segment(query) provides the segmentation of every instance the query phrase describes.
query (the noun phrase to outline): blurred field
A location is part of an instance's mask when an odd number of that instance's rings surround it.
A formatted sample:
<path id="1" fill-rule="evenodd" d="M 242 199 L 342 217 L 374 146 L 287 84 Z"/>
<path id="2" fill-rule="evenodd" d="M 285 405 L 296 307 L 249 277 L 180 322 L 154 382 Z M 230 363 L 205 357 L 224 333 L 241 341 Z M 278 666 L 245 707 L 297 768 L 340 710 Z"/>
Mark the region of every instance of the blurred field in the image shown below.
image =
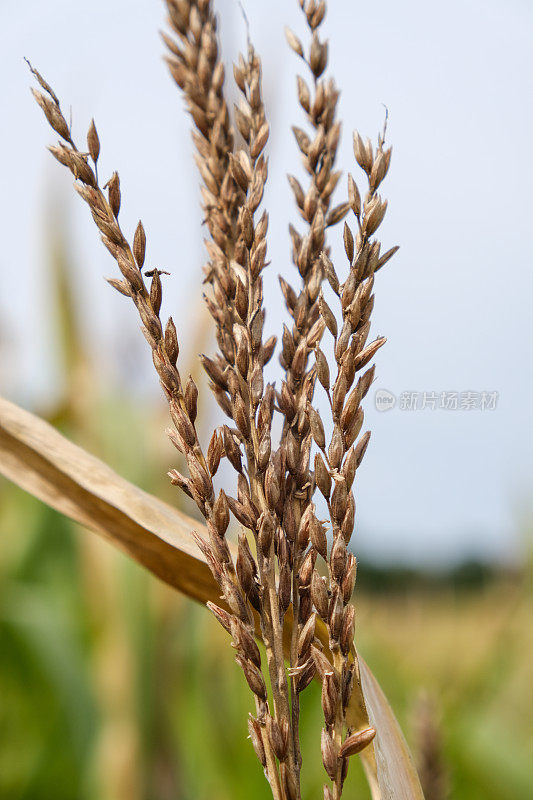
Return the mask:
<path id="1" fill-rule="evenodd" d="M 174 594 L 91 533 L 80 529 L 5 481 L 0 483 L 0 796 L 1 800 L 243 800 L 270 794 L 247 738 L 246 715 L 251 703 L 240 671 L 235 667 L 228 638 L 205 610 Z M 471 570 L 440 577 L 373 570 L 362 561 L 359 585 L 357 644 L 386 691 L 415 754 L 431 726 L 438 730 L 449 797 L 458 800 L 530 800 L 533 796 L 533 572 L 530 566 L 513 575 Z M 99 388 L 75 325 L 65 257 L 60 247 L 51 262 L 57 292 L 60 356 L 64 371 L 61 397 L 47 415 L 64 432 L 108 462 L 130 480 L 175 502 L 176 496 L 164 479 L 169 451 L 160 452 L 164 419 L 117 394 L 117 387 Z M 306 691 L 302 716 L 305 798 L 322 797 L 323 772 L 319 753 L 320 703 L 316 686 Z M 369 797 L 359 763 L 353 763 L 345 797 Z M 421 692 L 434 710 L 432 719 L 420 719 Z"/>

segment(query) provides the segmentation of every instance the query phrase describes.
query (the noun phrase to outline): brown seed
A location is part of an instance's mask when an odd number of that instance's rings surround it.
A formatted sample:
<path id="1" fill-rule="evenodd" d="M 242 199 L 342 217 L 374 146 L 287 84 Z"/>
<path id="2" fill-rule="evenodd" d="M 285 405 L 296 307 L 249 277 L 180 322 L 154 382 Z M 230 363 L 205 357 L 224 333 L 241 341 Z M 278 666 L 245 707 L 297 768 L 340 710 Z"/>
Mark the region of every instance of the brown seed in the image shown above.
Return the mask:
<path id="1" fill-rule="evenodd" d="M 327 730 L 323 727 L 321 737 L 321 750 L 322 758 L 325 769 L 331 780 L 335 780 L 338 763 L 338 754 L 336 746 L 331 736 Z"/>
<path id="2" fill-rule="evenodd" d="M 172 317 L 169 317 L 165 330 L 165 347 L 168 358 L 171 364 L 175 367 L 179 353 L 179 348 L 176 330 Z"/>
<path id="3" fill-rule="evenodd" d="M 343 618 L 343 601 L 340 593 L 337 589 L 331 600 L 330 605 L 330 614 L 329 625 L 331 638 L 335 641 L 338 641 L 341 630 Z"/>
<path id="4" fill-rule="evenodd" d="M 357 566 L 357 562 L 352 553 L 348 554 L 347 565 L 342 584 L 343 598 L 345 603 L 348 604 L 352 596 L 356 580 Z"/>
<path id="5" fill-rule="evenodd" d="M 311 512 L 309 520 L 309 537 L 312 544 L 316 551 L 326 560 L 327 556 L 327 538 L 323 527 L 316 517 L 314 513 Z"/>
<path id="6" fill-rule="evenodd" d="M 274 753 L 280 762 L 282 762 L 286 760 L 288 749 L 288 736 L 285 736 L 282 732 L 281 727 L 277 720 L 272 718 L 272 717 L 269 713 L 266 717 L 266 730 Z M 288 731 L 287 722 L 286 720 L 282 720 L 284 730 Z"/>
<path id="7" fill-rule="evenodd" d="M 298 641 L 298 652 L 301 657 L 306 655 L 310 645 L 314 638 L 315 626 L 315 617 L 313 613 L 307 621 L 300 633 Z"/>
<path id="8" fill-rule="evenodd" d="M 355 623 L 355 609 L 353 605 L 350 604 L 345 607 L 340 637 L 340 645 L 342 653 L 347 656 L 351 648 L 353 643 Z"/>
<path id="9" fill-rule="evenodd" d="M 348 193 L 350 205 L 352 210 L 357 217 L 361 216 L 360 215 L 361 209 L 361 199 L 360 195 L 359 190 L 356 183 L 351 174 L 348 174 Z"/>
<path id="10" fill-rule="evenodd" d="M 320 449 L 324 451 L 325 445 L 325 434 L 323 424 L 319 413 L 310 405 L 308 405 L 307 412 L 311 431 L 313 438 Z"/>
<path id="11" fill-rule="evenodd" d="M 353 235 L 347 223 L 345 221 L 344 228 L 344 246 L 346 255 L 350 264 L 353 260 L 354 254 L 354 242 Z"/>
<path id="12" fill-rule="evenodd" d="M 120 180 L 117 172 L 115 171 L 109 181 L 104 185 L 108 190 L 109 203 L 115 218 L 118 218 L 121 202 Z"/>
<path id="13" fill-rule="evenodd" d="M 399 246 L 395 246 L 389 250 L 382 256 L 379 259 L 376 267 L 374 271 L 376 272 L 384 266 L 394 255 L 399 249 Z"/>
<path id="14" fill-rule="evenodd" d="M 347 758 L 352 755 L 359 753 L 369 745 L 376 735 L 376 731 L 372 726 L 363 730 L 353 734 L 347 738 L 340 748 L 340 755 Z"/>
<path id="15" fill-rule="evenodd" d="M 332 335 L 336 338 L 338 333 L 337 322 L 335 317 L 331 309 L 325 300 L 321 292 L 319 299 L 319 304 L 320 312 L 325 323 Z"/>
<path id="16" fill-rule="evenodd" d="M 33 89 L 31 89 L 35 99 L 43 111 L 51 127 L 66 141 L 70 141 L 70 132 L 67 124 L 59 108 L 59 105 L 50 98 Z"/>
<path id="17" fill-rule="evenodd" d="M 189 377 L 186 386 L 184 396 L 185 404 L 190 420 L 194 423 L 196 419 L 197 413 L 198 390 L 191 375 Z"/>
<path id="18" fill-rule="evenodd" d="M 358 468 L 360 465 L 367 449 L 371 434 L 370 431 L 367 431 L 360 440 L 356 446 L 355 451 L 356 467 Z"/>
<path id="19" fill-rule="evenodd" d="M 317 374 L 319 381 L 326 391 L 329 391 L 330 383 L 330 374 L 327 360 L 323 352 L 317 347 L 315 351 Z"/>
<path id="20" fill-rule="evenodd" d="M 150 302 L 154 313 L 157 317 L 160 311 L 162 300 L 162 286 L 159 272 L 157 269 L 153 271 L 153 275 L 150 287 Z"/>
<path id="21" fill-rule="evenodd" d="M 345 452 L 342 433 L 338 425 L 335 425 L 328 451 L 328 455 L 330 464 L 333 469 L 339 469 Z"/>
<path id="22" fill-rule="evenodd" d="M 316 550 L 311 549 L 305 557 L 299 572 L 300 582 L 300 586 L 303 587 L 309 586 L 311 582 L 313 570 L 316 562 L 317 555 Z"/>
<path id="23" fill-rule="evenodd" d="M 258 542 L 262 552 L 265 557 L 269 556 L 271 546 L 276 528 L 274 517 L 268 513 L 263 513 L 259 520 L 259 527 Z"/>
<path id="24" fill-rule="evenodd" d="M 266 758 L 264 746 L 262 739 L 261 727 L 258 721 L 253 717 L 249 717 L 248 722 L 249 735 L 256 754 L 263 767 L 266 767 Z"/>
<path id="25" fill-rule="evenodd" d="M 134 235 L 133 252 L 136 261 L 140 269 L 143 267 L 145 258 L 146 242 L 146 235 L 141 221 L 139 221 Z"/>
<path id="26" fill-rule="evenodd" d="M 303 57 L 303 48 L 301 43 L 297 36 L 287 27 L 285 27 L 285 35 L 288 43 L 292 50 L 297 53 L 300 57 Z"/>
<path id="27" fill-rule="evenodd" d="M 223 536 L 225 533 L 229 524 L 230 515 L 227 497 L 223 490 L 221 489 L 213 507 L 213 521 L 219 535 Z"/>
<path id="28" fill-rule="evenodd" d="M 342 536 L 338 535 L 335 540 L 331 550 L 330 561 L 330 566 L 333 577 L 338 581 L 341 581 L 345 573 L 347 552 L 346 551 L 346 544 Z"/>
<path id="29" fill-rule="evenodd" d="M 98 135 L 94 121 L 92 118 L 88 132 L 87 136 L 87 140 L 88 150 L 91 157 L 95 164 L 98 160 L 100 149 L 100 144 Z"/>
<path id="30" fill-rule="evenodd" d="M 328 671 L 325 675 L 322 684 L 322 693 L 321 700 L 322 708 L 326 725 L 330 726 L 334 723 L 336 715 L 339 693 L 338 686 L 333 673 Z"/>
<path id="31" fill-rule="evenodd" d="M 346 215 L 350 209 L 350 205 L 346 202 L 344 202 L 333 208 L 327 215 L 325 221 L 326 226 L 329 227 L 334 225 L 341 221 Z"/>
<path id="32" fill-rule="evenodd" d="M 331 477 L 329 471 L 326 466 L 320 453 L 315 454 L 315 481 L 320 491 L 326 499 L 328 499 L 331 491 Z"/>
<path id="33" fill-rule="evenodd" d="M 329 600 L 326 585 L 323 579 L 315 569 L 312 574 L 311 585 L 311 595 L 312 601 L 319 615 L 323 620 L 327 620 L 328 612 L 328 604 Z"/>
<path id="34" fill-rule="evenodd" d="M 230 618 L 230 631 L 236 647 L 242 654 L 244 658 L 248 660 L 256 667 L 260 670 L 261 662 L 260 651 L 249 629 L 239 620 L 235 618 Z"/>
<path id="35" fill-rule="evenodd" d="M 332 263 L 326 253 L 321 252 L 320 256 L 321 260 L 326 276 L 331 287 L 336 295 L 339 295 L 340 288 L 340 284 L 334 268 Z"/>

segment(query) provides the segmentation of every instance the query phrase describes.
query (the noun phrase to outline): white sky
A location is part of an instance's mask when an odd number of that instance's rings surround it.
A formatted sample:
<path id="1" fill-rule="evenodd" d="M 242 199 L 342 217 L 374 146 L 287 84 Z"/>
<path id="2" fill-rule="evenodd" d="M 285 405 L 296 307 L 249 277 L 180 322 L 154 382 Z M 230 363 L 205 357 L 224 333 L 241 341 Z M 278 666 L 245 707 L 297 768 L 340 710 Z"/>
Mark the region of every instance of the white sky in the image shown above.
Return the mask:
<path id="1" fill-rule="evenodd" d="M 325 28 L 330 41 L 330 69 L 341 90 L 340 113 L 345 125 L 338 163 L 359 178 L 351 147 L 351 129 L 375 136 L 383 121 L 383 102 L 390 110 L 388 137 L 394 148 L 392 167 L 382 190 L 390 205 L 382 236 L 385 248 L 399 242 L 402 250 L 377 277 L 373 333 L 389 337 L 377 360 L 377 387 L 393 391 L 498 391 L 496 411 L 376 411 L 369 397 L 366 419 L 374 434 L 357 487 L 359 549 L 378 557 L 436 562 L 470 554 L 507 558 L 519 549 L 531 503 L 533 468 L 531 305 L 533 278 L 531 247 L 533 5 L 526 0 L 451 0 L 443 5 L 414 0 L 359 3 L 330 0 Z M 148 234 L 150 263 L 170 269 L 164 313 L 172 313 L 182 333 L 196 321 L 202 262 L 199 198 L 187 117 L 161 58 L 163 49 L 157 33 L 164 23 L 163 4 L 141 0 L 114 0 L 26 2 L 4 0 L 0 6 L 2 95 L 0 212 L 2 221 L 0 313 L 4 375 L 1 391 L 31 407 L 42 393 L 52 391 L 45 263 L 44 208 L 54 194 L 64 198 L 80 287 L 80 314 L 105 359 L 102 369 L 127 371 L 121 360 L 132 347 L 142 366 L 141 382 L 157 397 L 157 387 L 133 310 L 101 280 L 114 272 L 113 263 L 100 244 L 87 211 L 73 195 L 69 179 L 44 149 L 53 139 L 30 96 L 25 55 L 44 73 L 73 115 L 74 129 L 80 140 L 94 115 L 102 142 L 101 175 L 119 169 L 123 193 L 122 223 L 131 232 L 141 216 Z M 288 23 L 304 39 L 306 31 L 296 2 L 248 3 L 252 38 L 262 56 L 271 125 L 269 189 L 264 200 L 271 216 L 269 250 L 272 266 L 266 278 L 269 333 L 279 329 L 283 318 L 276 274 L 295 275 L 289 256 L 287 222 L 297 220 L 284 174 L 301 170 L 289 125 L 305 125 L 295 99 L 296 58 L 284 43 L 283 26 Z M 244 26 L 235 1 L 217 3 L 227 59 L 245 44 Z M 330 237 L 339 264 L 343 264 L 340 227 Z"/>

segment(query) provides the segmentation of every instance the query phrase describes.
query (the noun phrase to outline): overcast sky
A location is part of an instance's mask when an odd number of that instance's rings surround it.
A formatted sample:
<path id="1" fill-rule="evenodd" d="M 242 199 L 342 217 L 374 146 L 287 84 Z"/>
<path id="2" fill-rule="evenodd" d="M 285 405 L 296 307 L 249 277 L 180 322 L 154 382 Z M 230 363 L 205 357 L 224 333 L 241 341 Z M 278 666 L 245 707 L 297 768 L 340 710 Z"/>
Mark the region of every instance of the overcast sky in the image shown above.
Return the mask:
<path id="1" fill-rule="evenodd" d="M 377 277 L 373 333 L 389 338 L 378 356 L 376 389 L 392 393 L 398 402 L 391 411 L 377 411 L 373 395 L 368 398 L 366 420 L 374 435 L 356 488 L 359 550 L 383 559 L 397 558 L 437 563 L 471 554 L 506 559 L 521 550 L 532 508 L 533 459 L 531 314 L 533 279 L 531 238 L 533 5 L 527 0 L 453 0 L 440 4 L 417 0 L 364 3 L 331 0 L 324 28 L 330 40 L 330 70 L 341 90 L 340 111 L 344 124 L 339 164 L 359 177 L 351 146 L 351 129 L 374 136 L 381 127 L 386 103 L 390 113 L 388 137 L 394 148 L 391 170 L 382 190 L 390 205 L 382 231 L 383 246 L 402 245 L 397 257 Z M 3 0 L 0 6 L 2 96 L 0 209 L 2 222 L 0 317 L 3 393 L 30 407 L 53 388 L 48 327 L 44 209 L 53 196 L 64 197 L 81 298 L 80 311 L 95 350 L 103 352 L 101 370 L 127 371 L 121 364 L 127 344 L 142 366 L 135 385 L 157 398 L 158 388 L 133 310 L 101 280 L 114 272 L 114 264 L 100 244 L 85 207 L 73 195 L 69 179 L 44 149 L 53 139 L 30 96 L 25 55 L 45 74 L 72 114 L 75 134 L 81 139 L 94 115 L 102 141 L 101 175 L 119 169 L 123 191 L 122 224 L 130 232 L 141 216 L 148 234 L 150 263 L 170 269 L 163 313 L 172 313 L 182 333 L 196 323 L 202 260 L 199 196 L 188 123 L 179 97 L 164 68 L 158 30 L 165 24 L 162 4 L 153 0 L 29 1 Z M 287 221 L 297 221 L 284 174 L 301 170 L 289 126 L 303 121 L 294 96 L 297 59 L 285 44 L 283 29 L 287 23 L 304 39 L 305 29 L 296 0 L 246 2 L 252 37 L 263 58 L 266 96 L 271 123 L 269 187 L 264 200 L 271 216 L 269 250 L 273 265 L 265 276 L 269 333 L 278 330 L 284 317 L 276 275 L 294 275 L 289 255 Z M 227 60 L 245 45 L 245 29 L 236 2 L 222 0 L 217 5 Z M 463 410 L 461 404 L 481 403 L 483 392 L 498 394 L 495 408 Z M 459 409 L 439 410 L 441 392 L 457 393 Z M 330 242 L 340 264 L 342 230 L 333 229 Z M 427 407 L 408 410 L 401 405 L 425 402 Z"/>

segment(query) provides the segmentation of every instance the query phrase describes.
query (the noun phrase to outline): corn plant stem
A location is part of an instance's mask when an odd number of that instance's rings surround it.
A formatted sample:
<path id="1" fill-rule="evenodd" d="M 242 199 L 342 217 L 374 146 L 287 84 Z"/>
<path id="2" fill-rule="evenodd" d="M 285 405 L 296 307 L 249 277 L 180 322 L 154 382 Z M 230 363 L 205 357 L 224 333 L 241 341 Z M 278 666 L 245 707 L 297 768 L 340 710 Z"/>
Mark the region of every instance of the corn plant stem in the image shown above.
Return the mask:
<path id="1" fill-rule="evenodd" d="M 339 751 L 342 744 L 342 736 L 344 724 L 344 715 L 342 707 L 342 691 L 340 691 L 337 703 L 337 710 L 333 733 L 333 737 L 337 752 Z M 342 792 L 342 759 L 339 759 L 333 786 L 333 800 L 340 800 Z M 334 667 L 342 683 L 344 659 L 337 645 L 332 651 Z"/>
<path id="2" fill-rule="evenodd" d="M 299 579 L 300 557 L 298 549 L 298 537 L 294 542 L 293 563 L 292 586 L 292 598 L 294 623 L 291 632 L 290 659 L 290 664 L 291 668 L 297 667 L 298 653 L 298 636 L 299 628 L 298 624 L 299 610 Z M 300 712 L 299 695 L 297 689 L 298 675 L 293 675 L 291 679 L 292 733 L 293 744 L 295 760 L 295 768 L 299 777 L 301 765 L 301 757 L 299 733 L 299 716 Z"/>
<path id="3" fill-rule="evenodd" d="M 266 775 L 272 790 L 273 800 L 284 800 L 284 796 L 282 790 L 276 760 L 268 737 L 265 733 L 262 738 L 265 755 L 266 764 L 265 769 Z M 260 722 L 264 717 L 264 706 L 255 695 L 256 714 Z M 264 731 L 264 726 L 261 722 Z"/>
<path id="4" fill-rule="evenodd" d="M 270 553 L 266 564 L 260 549 L 258 547 L 258 566 L 262 586 L 267 589 L 268 605 L 264 603 L 261 624 L 265 626 L 265 644 L 273 697 L 275 714 L 278 719 L 291 720 L 288 693 L 288 685 L 286 675 L 283 648 L 283 632 L 280 618 L 278 597 L 276 591 L 274 540 L 271 545 Z M 257 462 L 256 455 L 259 447 L 259 443 L 254 411 L 250 403 L 250 425 L 252 446 L 247 448 L 247 455 L 250 485 L 253 500 L 257 501 L 262 511 L 269 512 L 262 484 L 257 475 Z M 289 736 L 289 762 L 293 771 L 295 763 L 292 736 Z"/>

